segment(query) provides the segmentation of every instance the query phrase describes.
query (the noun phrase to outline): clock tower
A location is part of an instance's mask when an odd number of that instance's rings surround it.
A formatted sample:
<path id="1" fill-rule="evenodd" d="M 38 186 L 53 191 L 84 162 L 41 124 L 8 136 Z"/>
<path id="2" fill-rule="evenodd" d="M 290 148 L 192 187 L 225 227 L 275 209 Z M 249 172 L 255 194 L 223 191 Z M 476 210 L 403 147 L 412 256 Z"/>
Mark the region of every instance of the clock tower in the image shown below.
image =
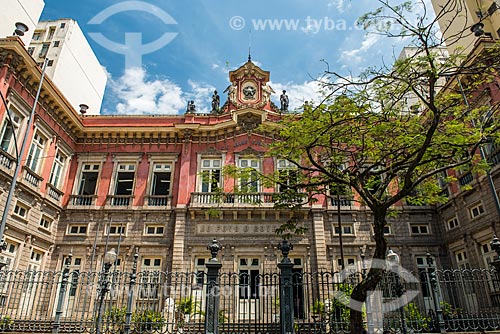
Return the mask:
<path id="1" fill-rule="evenodd" d="M 231 85 L 224 91 L 228 93 L 228 104 L 229 110 L 235 110 L 247 108 L 264 109 L 270 111 L 274 109 L 271 105 L 270 96 L 274 92 L 268 84 L 270 77 L 269 71 L 265 71 L 258 67 L 250 59 L 239 68 L 229 73 L 229 77 Z"/>

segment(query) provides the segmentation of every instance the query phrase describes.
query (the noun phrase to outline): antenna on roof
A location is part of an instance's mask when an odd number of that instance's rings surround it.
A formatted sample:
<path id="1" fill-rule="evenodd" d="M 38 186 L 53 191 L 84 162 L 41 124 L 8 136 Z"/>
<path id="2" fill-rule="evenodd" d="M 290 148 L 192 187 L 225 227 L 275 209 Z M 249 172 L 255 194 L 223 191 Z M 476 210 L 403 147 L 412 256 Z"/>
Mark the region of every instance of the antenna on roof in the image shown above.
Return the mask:
<path id="1" fill-rule="evenodd" d="M 248 60 L 250 63 L 251 59 L 251 44 L 252 40 L 251 29 L 249 29 L 249 41 L 248 56 Z"/>

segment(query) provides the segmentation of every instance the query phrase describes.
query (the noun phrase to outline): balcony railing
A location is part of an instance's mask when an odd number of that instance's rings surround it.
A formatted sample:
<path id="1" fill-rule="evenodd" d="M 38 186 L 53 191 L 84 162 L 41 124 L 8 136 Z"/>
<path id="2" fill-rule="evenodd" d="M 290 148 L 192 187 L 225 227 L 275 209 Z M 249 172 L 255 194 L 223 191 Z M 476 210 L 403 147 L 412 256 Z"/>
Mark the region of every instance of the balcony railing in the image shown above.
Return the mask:
<path id="1" fill-rule="evenodd" d="M 473 177 L 472 172 L 467 172 L 459 177 L 459 184 L 462 186 L 464 186 L 472 182 L 473 181 Z"/>
<path id="2" fill-rule="evenodd" d="M 487 157 L 487 159 L 488 163 L 494 166 L 500 164 L 500 145 L 499 147 L 495 147 L 495 148 Z"/>
<path id="3" fill-rule="evenodd" d="M 172 196 L 170 195 L 149 195 L 147 196 L 146 197 L 146 202 L 149 207 L 169 207 L 171 204 L 171 200 Z"/>
<path id="4" fill-rule="evenodd" d="M 6 152 L 2 149 L 0 149 L 0 165 L 10 169 L 12 168 L 14 163 L 16 159 L 12 156 Z"/>
<path id="5" fill-rule="evenodd" d="M 335 195 L 331 195 L 333 196 L 331 199 L 331 205 L 334 207 L 338 207 L 339 203 L 341 207 L 351 207 L 352 205 L 353 200 L 352 196 L 348 195 L 340 195 L 337 199 L 337 196 Z"/>
<path id="6" fill-rule="evenodd" d="M 273 206 L 279 199 L 279 193 L 244 193 L 240 194 L 236 193 L 229 193 L 200 192 L 191 194 L 191 206 L 203 206 L 207 205 L 212 206 L 218 205 L 227 206 Z M 305 193 L 304 196 L 298 196 L 305 198 Z"/>
<path id="7" fill-rule="evenodd" d="M 70 197 L 71 203 L 72 205 L 79 206 L 89 206 L 94 205 L 95 201 L 95 199 L 98 197 L 95 195 L 71 195 Z"/>
<path id="8" fill-rule="evenodd" d="M 58 202 L 64 193 L 60 190 L 56 188 L 56 187 L 49 183 L 47 183 L 47 189 L 48 195 L 52 198 Z"/>
<path id="9" fill-rule="evenodd" d="M 29 168 L 25 166 L 23 168 L 23 179 L 29 184 L 37 188 L 39 187 L 40 183 L 43 179 L 42 177 L 37 174 Z"/>
<path id="10" fill-rule="evenodd" d="M 134 197 L 133 195 L 108 195 L 107 198 L 107 205 L 116 206 L 129 206 L 131 203 Z"/>

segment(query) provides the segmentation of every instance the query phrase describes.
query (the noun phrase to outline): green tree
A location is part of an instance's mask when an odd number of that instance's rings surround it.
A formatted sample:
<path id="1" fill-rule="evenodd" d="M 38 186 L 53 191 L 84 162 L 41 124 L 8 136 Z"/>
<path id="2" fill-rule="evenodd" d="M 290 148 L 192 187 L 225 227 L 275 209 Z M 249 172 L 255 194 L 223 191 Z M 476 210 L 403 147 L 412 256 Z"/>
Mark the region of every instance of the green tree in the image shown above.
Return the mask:
<path id="1" fill-rule="evenodd" d="M 407 38 L 413 48 L 413 53 L 408 58 L 396 60 L 393 66 L 367 69 L 359 78 L 347 77 L 332 71 L 327 71 L 328 82 L 324 86 L 325 98 L 319 105 L 305 105 L 303 113 L 284 118 L 279 127 L 268 127 L 263 129 L 282 139 L 273 143 L 268 154 L 291 161 L 302 173 L 300 181 L 288 187 L 304 189 L 307 193 L 329 195 L 329 187 L 345 187 L 351 189 L 355 198 L 372 211 L 375 248 L 372 258 L 384 260 L 387 252 L 387 243 L 384 232 L 388 216 L 402 200 L 408 197 L 414 203 L 431 204 L 445 200 L 436 180 L 443 172 L 471 164 L 476 172 L 487 167 L 478 158 L 477 152 L 481 145 L 492 140 L 498 140 L 497 123 L 490 121 L 499 114 L 495 106 L 478 106 L 468 102 L 477 100 L 478 91 L 482 91 L 496 79 L 499 61 L 499 47 L 492 42 L 483 42 L 483 49 L 472 57 L 455 55 L 445 58 L 442 53 L 443 39 L 436 35 L 438 18 L 451 13 L 456 7 L 445 7 L 433 20 L 422 14 L 430 10 L 421 2 L 412 3 L 408 2 L 395 6 L 384 0 L 379 0 L 380 8 L 363 16 L 359 22 L 367 29 L 390 37 Z M 374 290 L 383 273 L 383 269 L 371 267 L 363 281 L 353 289 L 351 299 L 365 302 L 368 290 Z M 362 312 L 352 309 L 349 315 L 352 333 L 362 333 Z M 415 101 L 408 107 L 408 97 Z M 274 182 L 281 183 L 277 177 Z"/>

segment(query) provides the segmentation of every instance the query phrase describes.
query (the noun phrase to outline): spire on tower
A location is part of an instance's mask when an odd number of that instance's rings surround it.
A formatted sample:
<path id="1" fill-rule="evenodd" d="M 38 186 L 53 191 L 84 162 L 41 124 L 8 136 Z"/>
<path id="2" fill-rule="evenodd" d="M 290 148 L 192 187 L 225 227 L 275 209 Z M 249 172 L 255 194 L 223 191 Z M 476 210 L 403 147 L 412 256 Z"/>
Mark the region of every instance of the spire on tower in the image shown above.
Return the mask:
<path id="1" fill-rule="evenodd" d="M 251 44 L 252 40 L 251 29 L 249 29 L 249 41 L 248 56 L 248 62 L 251 62 Z"/>

